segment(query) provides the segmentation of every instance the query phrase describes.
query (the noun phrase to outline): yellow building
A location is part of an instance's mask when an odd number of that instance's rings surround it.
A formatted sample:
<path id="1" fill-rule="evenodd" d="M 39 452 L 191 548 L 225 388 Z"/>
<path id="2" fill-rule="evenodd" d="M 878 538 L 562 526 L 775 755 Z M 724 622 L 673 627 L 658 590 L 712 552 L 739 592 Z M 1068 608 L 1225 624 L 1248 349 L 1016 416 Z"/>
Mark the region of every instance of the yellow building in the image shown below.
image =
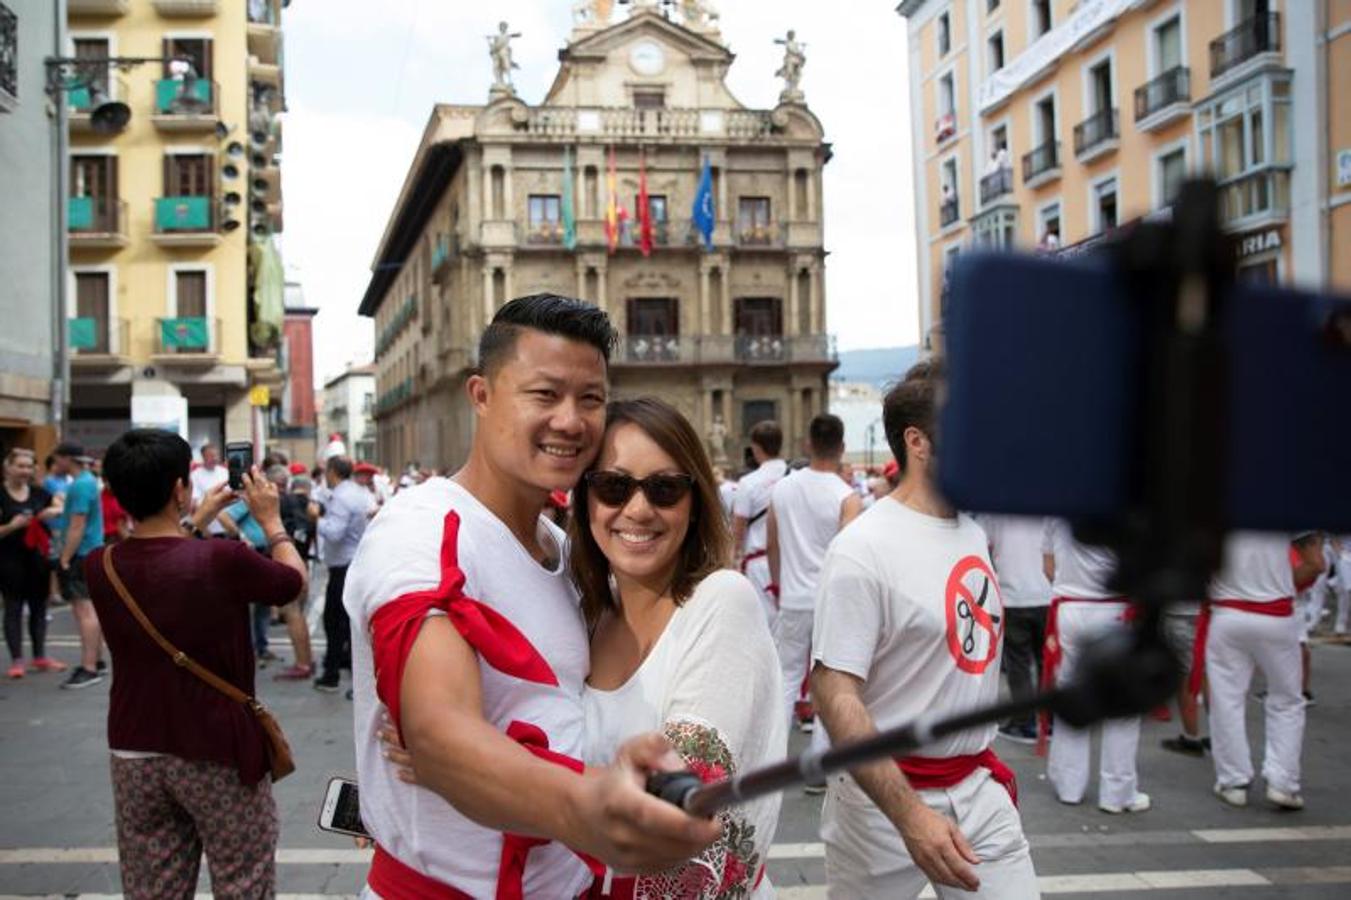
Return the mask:
<path id="1" fill-rule="evenodd" d="M 68 0 L 68 56 L 84 59 L 141 58 L 152 60 L 122 67 L 96 63 L 68 68 L 69 168 L 67 309 L 72 390 L 69 434 L 97 449 L 133 423 L 172 422 L 185 415 L 194 448 L 205 440 L 266 440 L 266 415 L 249 407 L 250 388 L 282 386 L 275 353 L 281 325 L 281 273 L 270 235 L 281 228 L 279 171 L 282 43 L 279 0 Z"/>
<path id="2" fill-rule="evenodd" d="M 956 253 L 973 246 L 1052 249 L 1077 244 L 1168 206 L 1179 184 L 1189 173 L 1210 172 L 1221 183 L 1224 226 L 1235 235 L 1241 276 L 1351 289 L 1351 108 L 1343 90 L 1351 83 L 1351 0 L 903 0 L 897 11 L 908 19 L 921 331 L 930 348 L 941 335 L 941 300 L 945 269 Z"/>

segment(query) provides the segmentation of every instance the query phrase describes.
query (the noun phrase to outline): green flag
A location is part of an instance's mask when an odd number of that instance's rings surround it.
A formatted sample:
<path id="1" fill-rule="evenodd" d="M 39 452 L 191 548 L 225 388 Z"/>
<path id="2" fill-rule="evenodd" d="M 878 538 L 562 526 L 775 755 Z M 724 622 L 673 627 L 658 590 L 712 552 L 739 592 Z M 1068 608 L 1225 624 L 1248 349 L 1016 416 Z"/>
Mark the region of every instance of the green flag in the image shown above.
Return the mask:
<path id="1" fill-rule="evenodd" d="M 570 148 L 565 147 L 561 209 L 563 232 L 563 245 L 570 250 L 576 248 L 576 221 L 574 205 L 573 172 Z"/>

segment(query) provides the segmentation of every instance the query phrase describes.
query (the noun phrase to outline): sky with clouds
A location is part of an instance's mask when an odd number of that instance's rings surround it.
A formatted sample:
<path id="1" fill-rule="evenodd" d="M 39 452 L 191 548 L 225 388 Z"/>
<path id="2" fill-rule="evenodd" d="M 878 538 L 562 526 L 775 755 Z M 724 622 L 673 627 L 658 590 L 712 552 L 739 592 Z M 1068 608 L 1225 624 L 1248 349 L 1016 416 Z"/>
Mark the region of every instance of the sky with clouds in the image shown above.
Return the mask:
<path id="1" fill-rule="evenodd" d="M 513 43 L 516 92 L 528 103 L 540 103 L 558 68 L 557 55 L 571 28 L 571 0 L 496 0 L 492 3 L 447 0 L 297 0 L 284 13 L 287 103 L 282 173 L 287 217 L 281 245 L 290 275 L 301 282 L 307 304 L 321 309 L 315 320 L 315 375 L 320 384 L 350 363 L 370 361 L 373 343 L 372 321 L 356 314 L 378 243 L 434 103 L 485 103 L 492 73 L 484 38 L 504 19 L 523 36 Z M 723 0 L 714 4 L 721 14 L 722 37 L 737 56 L 727 79 L 734 96 L 751 108 L 773 108 L 782 82 L 773 77 L 783 53 L 773 42 L 791 27 L 808 47 L 802 85 L 808 104 L 823 123 L 834 153 L 825 175 L 827 325 L 843 350 L 917 342 L 915 250 L 905 24 L 888 0 Z"/>

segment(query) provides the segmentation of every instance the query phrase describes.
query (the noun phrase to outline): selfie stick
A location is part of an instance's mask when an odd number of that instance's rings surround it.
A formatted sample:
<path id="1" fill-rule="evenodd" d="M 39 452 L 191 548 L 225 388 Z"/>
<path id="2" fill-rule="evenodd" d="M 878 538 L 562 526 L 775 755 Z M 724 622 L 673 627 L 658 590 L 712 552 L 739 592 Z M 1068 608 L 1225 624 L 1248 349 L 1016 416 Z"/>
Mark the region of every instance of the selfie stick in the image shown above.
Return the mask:
<path id="1" fill-rule="evenodd" d="M 647 779 L 647 791 L 695 815 L 710 816 L 721 809 L 799 784 L 821 784 L 827 774 L 889 757 L 899 758 L 948 735 L 1047 709 L 1073 727 L 1086 727 L 1104 719 L 1143 714 L 1174 695 L 1181 667 L 1161 634 L 1162 615 L 1169 604 L 1204 596 L 1209 576 L 1219 567 L 1224 534 L 1225 423 L 1225 352 L 1222 327 L 1224 292 L 1232 278 L 1234 254 L 1220 227 L 1216 183 L 1202 178 L 1182 185 L 1170 222 L 1140 224 L 1114 248 L 1116 269 L 1141 307 L 1143 370 L 1139 387 L 1141 426 L 1129 451 L 1137 462 L 1127 505 L 1112 522 L 1074 524 L 1075 535 L 1083 542 L 1111 546 L 1120 562 L 1111 586 L 1135 601 L 1137 615 L 1132 628 L 1104 636 L 1087 648 L 1077 672 L 1060 688 L 953 715 L 931 714 L 856 742 L 802 755 L 705 785 L 693 772 L 654 773 Z"/>

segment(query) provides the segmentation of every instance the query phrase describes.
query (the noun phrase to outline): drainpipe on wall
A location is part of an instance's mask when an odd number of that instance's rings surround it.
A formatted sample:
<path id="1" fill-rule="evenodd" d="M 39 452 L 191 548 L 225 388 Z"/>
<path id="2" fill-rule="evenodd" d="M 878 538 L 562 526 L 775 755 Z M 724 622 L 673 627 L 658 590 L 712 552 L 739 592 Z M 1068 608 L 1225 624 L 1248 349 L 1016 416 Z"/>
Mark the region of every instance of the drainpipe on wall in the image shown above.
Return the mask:
<path id="1" fill-rule="evenodd" d="M 63 85 L 53 92 L 52 101 L 55 105 L 54 176 L 53 180 L 55 219 L 52 260 L 54 317 L 53 322 L 55 335 L 50 410 L 51 422 L 58 441 L 66 438 L 70 372 L 68 348 L 67 294 L 68 238 L 68 174 L 67 151 L 68 108 L 65 90 Z M 53 31 L 56 56 L 64 55 L 65 47 L 66 0 L 58 0 L 54 5 Z"/>

